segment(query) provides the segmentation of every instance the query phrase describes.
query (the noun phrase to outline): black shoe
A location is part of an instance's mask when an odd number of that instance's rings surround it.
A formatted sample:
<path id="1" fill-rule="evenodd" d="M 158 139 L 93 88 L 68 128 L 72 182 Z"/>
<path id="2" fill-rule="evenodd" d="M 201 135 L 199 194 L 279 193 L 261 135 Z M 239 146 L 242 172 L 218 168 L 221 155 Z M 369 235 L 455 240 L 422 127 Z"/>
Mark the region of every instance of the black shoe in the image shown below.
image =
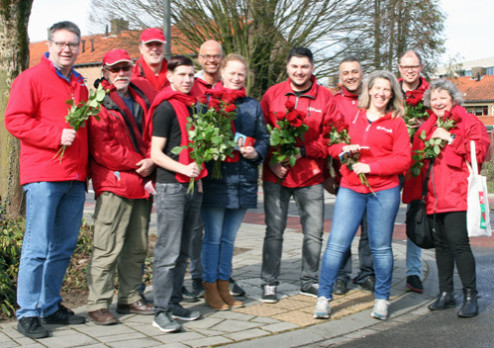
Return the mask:
<path id="1" fill-rule="evenodd" d="M 233 296 L 245 296 L 246 292 L 237 284 L 233 278 L 230 278 L 229 281 L 229 286 L 230 294 Z"/>
<path id="2" fill-rule="evenodd" d="M 464 296 L 463 303 L 458 312 L 457 313 L 458 317 L 465 318 L 469 318 L 477 316 L 478 314 L 477 291 L 474 289 L 463 289 Z"/>
<path id="3" fill-rule="evenodd" d="M 49 331 L 44 327 L 42 325 L 39 317 L 25 317 L 18 320 L 17 328 L 18 332 L 30 338 L 37 339 L 47 337 L 49 336 Z"/>
<path id="4" fill-rule="evenodd" d="M 337 279 L 334 285 L 333 290 L 333 294 L 336 295 L 343 295 L 347 293 L 348 291 L 347 283 L 345 280 L 341 279 Z"/>
<path id="5" fill-rule="evenodd" d="M 299 292 L 299 294 L 306 295 L 304 296 L 309 296 L 317 298 L 318 296 L 318 294 L 319 284 L 313 284 L 309 286 L 311 287 L 305 288 L 301 288 Z"/>
<path id="6" fill-rule="evenodd" d="M 419 293 L 423 293 L 423 287 L 422 282 L 419 276 L 415 275 L 410 275 L 412 276 L 407 276 L 406 283 L 406 287 L 408 287 L 411 291 Z"/>
<path id="7" fill-rule="evenodd" d="M 192 280 L 192 289 L 194 294 L 197 298 L 201 298 L 204 297 L 205 289 L 203 283 L 203 279 L 201 278 L 196 278 Z"/>
<path id="8" fill-rule="evenodd" d="M 275 285 L 271 285 L 267 284 L 262 286 L 263 291 L 261 301 L 267 303 L 274 303 L 278 302 L 277 291 L 277 286 Z"/>
<path id="9" fill-rule="evenodd" d="M 184 286 L 182 288 L 182 299 L 184 302 L 193 303 L 198 302 L 199 300 L 195 294 L 191 292 Z"/>
<path id="10" fill-rule="evenodd" d="M 59 309 L 55 312 L 47 317 L 43 318 L 44 323 L 47 324 L 72 325 L 73 324 L 83 324 L 86 322 L 86 318 L 83 316 L 77 315 L 72 311 L 61 304 L 59 304 Z"/>
<path id="11" fill-rule="evenodd" d="M 455 307 L 456 303 L 455 298 L 452 292 L 442 292 L 436 299 L 435 301 L 430 304 L 429 303 L 428 309 L 431 311 L 437 310 L 441 310 Z"/>
<path id="12" fill-rule="evenodd" d="M 359 283 L 358 284 L 359 288 L 364 291 L 372 292 L 374 291 L 375 281 L 375 277 L 373 276 L 368 276 L 363 282 Z"/>

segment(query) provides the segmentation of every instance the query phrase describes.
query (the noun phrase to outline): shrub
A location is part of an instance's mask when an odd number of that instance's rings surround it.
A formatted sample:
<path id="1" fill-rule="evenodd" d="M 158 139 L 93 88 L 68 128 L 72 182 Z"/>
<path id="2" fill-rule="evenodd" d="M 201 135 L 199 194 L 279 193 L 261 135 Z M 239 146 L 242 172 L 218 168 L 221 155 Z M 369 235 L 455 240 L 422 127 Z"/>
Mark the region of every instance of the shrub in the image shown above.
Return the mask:
<path id="1" fill-rule="evenodd" d="M 0 204 L 0 289 L 0 318 L 10 317 L 15 314 L 17 279 L 23 237 L 25 226 L 23 218 L 11 219 L 5 218 L 6 214 L 4 205 Z"/>

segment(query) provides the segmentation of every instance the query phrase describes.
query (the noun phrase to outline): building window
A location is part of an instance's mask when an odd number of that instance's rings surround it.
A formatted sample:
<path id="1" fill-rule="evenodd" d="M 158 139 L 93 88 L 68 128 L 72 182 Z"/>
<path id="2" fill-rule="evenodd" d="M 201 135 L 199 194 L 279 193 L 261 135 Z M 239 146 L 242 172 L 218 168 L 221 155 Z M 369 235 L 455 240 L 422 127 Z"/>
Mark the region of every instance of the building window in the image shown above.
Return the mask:
<path id="1" fill-rule="evenodd" d="M 467 108 L 467 112 L 471 113 L 477 116 L 484 116 L 489 115 L 489 107 L 487 106 L 475 106 Z M 494 108 L 493 109 L 494 111 Z"/>

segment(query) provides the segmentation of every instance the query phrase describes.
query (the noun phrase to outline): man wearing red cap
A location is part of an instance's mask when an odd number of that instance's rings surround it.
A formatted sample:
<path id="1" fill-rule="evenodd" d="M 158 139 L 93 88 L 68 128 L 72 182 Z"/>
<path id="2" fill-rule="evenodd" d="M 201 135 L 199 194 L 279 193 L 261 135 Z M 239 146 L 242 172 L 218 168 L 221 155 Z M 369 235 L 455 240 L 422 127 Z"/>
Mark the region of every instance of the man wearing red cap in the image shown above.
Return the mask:
<path id="1" fill-rule="evenodd" d="M 89 316 L 96 324 L 103 325 L 115 324 L 117 320 L 108 310 L 114 294 L 114 280 L 116 268 L 119 275 L 119 286 L 117 312 L 123 314 L 152 314 L 152 306 L 142 301 L 139 292 L 142 276 L 142 266 L 145 260 L 147 249 L 147 237 L 152 201 L 145 187 L 154 168 L 153 162 L 150 158 L 150 122 L 148 118 L 148 111 L 155 94 L 153 87 L 146 80 L 131 80 L 132 68 L 132 61 L 126 50 L 114 49 L 105 54 L 102 64 L 103 78 L 98 81 L 108 92 L 102 104 L 99 120 L 91 118 L 89 122 L 89 129 L 90 170 L 96 199 L 94 239 L 93 253 L 87 271 L 87 279 L 89 290 L 87 306 Z"/>
<path id="2" fill-rule="evenodd" d="M 162 30 L 158 28 L 148 28 L 143 31 L 140 37 L 139 49 L 142 56 L 137 60 L 132 72 L 132 79 L 141 78 L 148 80 L 154 87 L 157 92 L 158 92 L 170 84 L 166 76 L 167 72 L 167 61 L 164 57 L 164 45 L 166 41 Z"/>

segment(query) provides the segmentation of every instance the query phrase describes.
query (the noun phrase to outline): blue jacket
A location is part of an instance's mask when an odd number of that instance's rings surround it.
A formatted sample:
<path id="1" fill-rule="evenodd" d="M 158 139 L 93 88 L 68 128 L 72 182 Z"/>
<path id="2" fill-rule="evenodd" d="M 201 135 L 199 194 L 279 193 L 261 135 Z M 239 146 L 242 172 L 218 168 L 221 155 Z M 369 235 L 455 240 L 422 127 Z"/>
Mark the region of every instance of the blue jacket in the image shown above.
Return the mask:
<path id="1" fill-rule="evenodd" d="M 203 179 L 204 190 L 203 201 L 203 206 L 233 209 L 244 208 L 255 208 L 257 204 L 258 178 L 259 178 L 258 168 L 266 156 L 269 148 L 269 136 L 267 132 L 260 104 L 255 99 L 248 97 L 240 99 L 235 103 L 237 107 L 236 112 L 236 118 L 234 122 L 236 131 L 248 136 L 256 139 L 254 147 L 259 155 L 257 159 L 253 160 L 247 159 L 240 155 L 239 162 L 221 162 L 221 179 L 214 179 L 209 175 Z M 207 163 L 208 172 L 212 173 L 212 163 Z"/>

